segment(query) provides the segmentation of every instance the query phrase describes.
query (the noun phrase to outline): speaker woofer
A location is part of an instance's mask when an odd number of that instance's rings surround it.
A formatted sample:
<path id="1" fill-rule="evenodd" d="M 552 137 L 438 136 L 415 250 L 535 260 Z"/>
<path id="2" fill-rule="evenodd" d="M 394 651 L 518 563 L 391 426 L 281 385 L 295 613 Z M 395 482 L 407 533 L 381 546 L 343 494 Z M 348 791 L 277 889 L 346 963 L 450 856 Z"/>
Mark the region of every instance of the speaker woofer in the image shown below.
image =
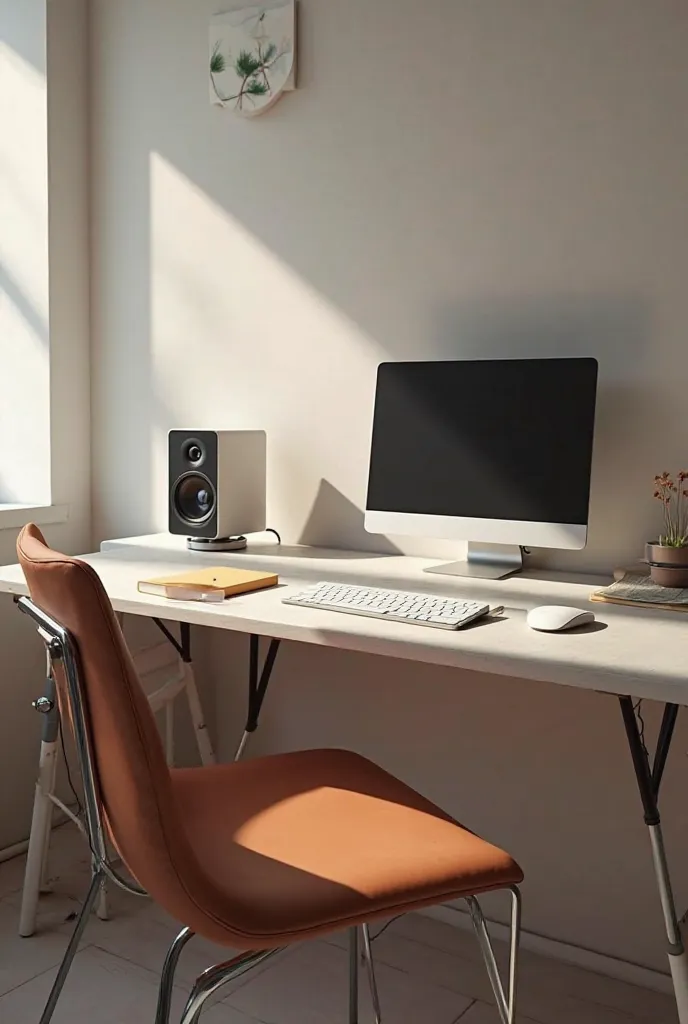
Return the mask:
<path id="1" fill-rule="evenodd" d="M 201 473 L 193 472 L 184 475 L 177 480 L 173 492 L 173 507 L 179 519 L 188 524 L 197 526 L 207 521 L 215 511 L 217 499 L 215 488 L 209 478 Z"/>

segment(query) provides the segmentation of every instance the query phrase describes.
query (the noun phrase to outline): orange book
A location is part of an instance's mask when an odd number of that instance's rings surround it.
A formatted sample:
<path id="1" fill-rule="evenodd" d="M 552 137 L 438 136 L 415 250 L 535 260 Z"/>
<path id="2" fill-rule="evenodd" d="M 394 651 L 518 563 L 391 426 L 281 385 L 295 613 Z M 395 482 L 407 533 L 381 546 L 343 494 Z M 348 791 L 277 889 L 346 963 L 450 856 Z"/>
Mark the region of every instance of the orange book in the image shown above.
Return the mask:
<path id="1" fill-rule="evenodd" d="M 220 602 L 229 597 L 274 586 L 278 584 L 278 575 L 229 567 L 208 567 L 194 570 L 181 574 L 141 581 L 138 584 L 138 590 L 142 593 L 179 600 L 188 600 Z"/>

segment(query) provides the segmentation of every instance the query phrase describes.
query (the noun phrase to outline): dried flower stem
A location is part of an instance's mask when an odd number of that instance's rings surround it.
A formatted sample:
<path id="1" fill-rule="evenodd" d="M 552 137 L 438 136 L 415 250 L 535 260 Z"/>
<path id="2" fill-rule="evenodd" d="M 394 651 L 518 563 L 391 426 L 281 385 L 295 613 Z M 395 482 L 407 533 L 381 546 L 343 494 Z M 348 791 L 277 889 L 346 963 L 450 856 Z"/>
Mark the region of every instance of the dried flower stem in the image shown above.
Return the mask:
<path id="1" fill-rule="evenodd" d="M 662 503 L 665 533 L 659 537 L 659 545 L 673 547 L 681 547 L 688 546 L 688 509 L 684 500 L 688 495 L 688 489 L 684 488 L 684 484 L 688 479 L 688 471 L 680 471 L 674 481 L 668 471 L 656 476 L 654 480 L 654 497 Z"/>

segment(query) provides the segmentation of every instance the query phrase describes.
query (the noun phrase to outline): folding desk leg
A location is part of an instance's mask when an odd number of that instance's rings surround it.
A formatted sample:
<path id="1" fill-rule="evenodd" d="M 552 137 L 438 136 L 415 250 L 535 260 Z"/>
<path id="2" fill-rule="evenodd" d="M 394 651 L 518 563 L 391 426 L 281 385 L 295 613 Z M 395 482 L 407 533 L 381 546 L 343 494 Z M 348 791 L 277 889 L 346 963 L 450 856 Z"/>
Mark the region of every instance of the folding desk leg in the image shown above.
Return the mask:
<path id="1" fill-rule="evenodd" d="M 192 662 L 184 664 L 185 674 L 185 686 L 188 704 L 198 749 L 202 764 L 207 765 L 215 764 L 216 760 L 209 735 L 196 685 Z"/>
<path id="2" fill-rule="evenodd" d="M 274 665 L 280 646 L 280 641 L 277 637 L 271 639 L 267 655 L 261 672 L 259 668 L 259 653 L 260 637 L 256 635 L 250 635 L 250 642 L 248 709 L 245 729 L 234 758 L 236 762 L 242 757 L 250 735 L 257 730 L 261 711 L 268 687 Z"/>
<path id="3" fill-rule="evenodd" d="M 191 627 L 189 623 L 180 622 L 180 637 L 179 641 L 160 619 L 152 618 L 155 624 L 175 650 L 183 664 L 185 691 L 200 758 L 203 765 L 215 764 L 216 762 L 196 684 L 191 651 Z M 172 744 L 172 720 L 166 711 L 166 745 L 169 751 Z"/>
<path id="4" fill-rule="evenodd" d="M 667 950 L 678 1013 L 679 1024 L 688 1024 L 688 955 L 683 940 L 678 919 L 661 827 L 658 801 L 661 782 L 674 731 L 679 705 L 666 704 L 660 729 L 654 760 L 651 765 L 650 759 L 636 713 L 636 705 L 630 696 L 621 696 L 619 700 L 644 813 L 644 819 L 649 831 L 654 867 L 667 936 Z"/>
<path id="5" fill-rule="evenodd" d="M 49 842 L 53 803 L 51 798 L 54 791 L 57 765 L 59 729 L 59 714 L 57 706 L 55 686 L 52 675 L 47 675 L 45 695 L 34 703 L 34 707 L 44 715 L 38 775 L 35 792 L 31 826 L 20 913 L 19 934 L 23 937 L 29 937 L 35 933 L 38 904 Z"/>

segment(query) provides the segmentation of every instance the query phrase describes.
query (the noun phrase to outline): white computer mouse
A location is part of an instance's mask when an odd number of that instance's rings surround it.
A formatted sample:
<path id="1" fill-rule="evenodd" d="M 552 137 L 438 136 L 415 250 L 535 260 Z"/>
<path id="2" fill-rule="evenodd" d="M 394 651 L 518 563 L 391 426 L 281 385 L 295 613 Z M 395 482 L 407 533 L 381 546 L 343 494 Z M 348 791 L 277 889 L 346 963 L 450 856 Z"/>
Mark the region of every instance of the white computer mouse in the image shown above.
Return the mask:
<path id="1" fill-rule="evenodd" d="M 527 616 L 527 624 L 530 628 L 541 631 L 554 632 L 566 631 L 578 627 L 589 624 L 595 621 L 593 612 L 572 607 L 556 606 L 540 606 L 531 610 Z"/>

